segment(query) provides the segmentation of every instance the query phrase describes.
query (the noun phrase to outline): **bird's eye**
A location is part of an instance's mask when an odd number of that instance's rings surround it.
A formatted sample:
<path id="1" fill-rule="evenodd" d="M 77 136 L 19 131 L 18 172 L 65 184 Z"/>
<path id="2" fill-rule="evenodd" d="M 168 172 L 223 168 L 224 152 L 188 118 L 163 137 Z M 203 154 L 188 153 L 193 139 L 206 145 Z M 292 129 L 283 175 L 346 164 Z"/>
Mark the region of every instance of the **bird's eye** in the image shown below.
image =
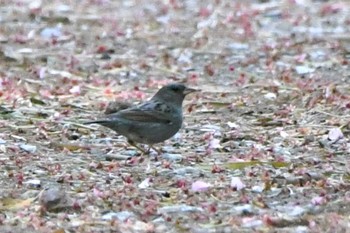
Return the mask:
<path id="1" fill-rule="evenodd" d="M 172 86 L 171 89 L 172 91 L 176 92 L 180 91 L 180 88 L 177 86 Z"/>

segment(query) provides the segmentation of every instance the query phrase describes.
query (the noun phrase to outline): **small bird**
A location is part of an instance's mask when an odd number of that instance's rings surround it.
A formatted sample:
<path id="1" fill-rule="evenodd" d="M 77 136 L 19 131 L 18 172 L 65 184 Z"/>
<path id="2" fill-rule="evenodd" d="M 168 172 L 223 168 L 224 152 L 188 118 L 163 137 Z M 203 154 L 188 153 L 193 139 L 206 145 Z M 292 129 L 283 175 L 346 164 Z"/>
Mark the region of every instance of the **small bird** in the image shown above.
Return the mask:
<path id="1" fill-rule="evenodd" d="M 158 150 L 153 147 L 153 144 L 162 142 L 170 138 L 178 132 L 182 125 L 183 120 L 182 105 L 184 99 L 187 94 L 197 91 L 182 84 L 174 83 L 162 87 L 150 100 L 138 105 L 124 109 L 112 114 L 108 115 L 103 119 L 87 122 L 84 124 L 99 124 L 109 128 L 126 137 L 131 145 L 146 153 L 152 148 L 160 154 Z M 150 149 L 146 152 L 134 143 L 148 144 Z"/>

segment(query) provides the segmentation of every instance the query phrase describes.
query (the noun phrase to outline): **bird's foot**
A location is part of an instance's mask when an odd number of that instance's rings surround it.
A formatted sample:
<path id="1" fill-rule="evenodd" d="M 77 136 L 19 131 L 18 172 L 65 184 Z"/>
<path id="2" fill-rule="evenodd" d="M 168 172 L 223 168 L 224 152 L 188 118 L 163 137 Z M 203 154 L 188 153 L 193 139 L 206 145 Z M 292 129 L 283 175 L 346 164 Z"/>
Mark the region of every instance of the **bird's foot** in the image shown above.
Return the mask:
<path id="1" fill-rule="evenodd" d="M 146 150 L 138 146 L 135 142 L 131 141 L 128 141 L 129 144 L 134 147 L 138 149 L 141 153 L 141 155 L 149 155 L 151 153 L 151 149 L 153 149 L 156 153 L 158 157 L 160 155 L 164 152 L 151 145 L 150 144 L 147 150 Z"/>
<path id="2" fill-rule="evenodd" d="M 156 148 L 152 145 L 149 145 L 148 152 L 149 153 L 152 148 L 157 154 L 158 155 L 160 155 L 164 152 Z"/>

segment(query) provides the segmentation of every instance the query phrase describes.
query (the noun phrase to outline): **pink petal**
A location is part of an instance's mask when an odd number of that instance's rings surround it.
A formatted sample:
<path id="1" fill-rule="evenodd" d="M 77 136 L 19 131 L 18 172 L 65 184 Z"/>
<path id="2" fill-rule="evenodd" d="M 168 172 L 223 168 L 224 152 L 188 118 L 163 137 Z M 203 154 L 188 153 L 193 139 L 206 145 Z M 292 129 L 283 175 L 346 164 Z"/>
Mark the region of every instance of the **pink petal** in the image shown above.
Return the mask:
<path id="1" fill-rule="evenodd" d="M 334 128 L 330 130 L 328 134 L 328 139 L 332 141 L 336 141 L 343 138 L 344 136 L 340 128 Z"/>
<path id="2" fill-rule="evenodd" d="M 231 121 L 227 122 L 227 125 L 232 129 L 238 129 L 239 127 L 239 125 L 234 122 L 229 122 Z"/>
<path id="3" fill-rule="evenodd" d="M 209 189 L 212 185 L 203 181 L 197 181 L 193 183 L 192 184 L 192 191 L 196 192 L 205 191 Z"/>
<path id="4" fill-rule="evenodd" d="M 96 197 L 103 198 L 104 196 L 103 192 L 99 190 L 96 188 L 95 189 L 94 187 L 93 192 Z"/>
<path id="5" fill-rule="evenodd" d="M 289 137 L 289 134 L 284 131 L 280 131 L 280 136 L 283 138 L 285 138 Z"/>
<path id="6" fill-rule="evenodd" d="M 39 70 L 39 78 L 41 79 L 45 78 L 46 68 L 45 67 L 41 67 Z"/>
<path id="7" fill-rule="evenodd" d="M 151 179 L 149 178 L 147 178 L 141 182 L 138 186 L 140 189 L 144 189 L 150 187 L 151 183 L 150 185 Z"/>
<path id="8" fill-rule="evenodd" d="M 81 91 L 80 86 L 76 85 L 77 86 L 74 86 L 68 91 L 72 94 L 80 94 Z"/>
<path id="9" fill-rule="evenodd" d="M 316 197 L 312 198 L 311 203 L 314 205 L 321 205 L 326 204 L 326 199 L 323 197 L 317 196 L 319 197 Z"/>
<path id="10" fill-rule="evenodd" d="M 220 141 L 221 140 L 217 139 L 213 138 L 215 139 L 211 139 L 208 146 L 208 149 L 216 149 L 221 148 Z"/>
<path id="11" fill-rule="evenodd" d="M 45 90 L 41 89 L 39 92 L 42 97 L 51 99 L 54 98 L 54 97 L 50 91 L 51 90 Z"/>
<path id="12" fill-rule="evenodd" d="M 231 182 L 231 188 L 235 188 L 236 190 L 240 190 L 246 187 L 244 183 L 243 183 L 239 177 L 232 177 Z"/>

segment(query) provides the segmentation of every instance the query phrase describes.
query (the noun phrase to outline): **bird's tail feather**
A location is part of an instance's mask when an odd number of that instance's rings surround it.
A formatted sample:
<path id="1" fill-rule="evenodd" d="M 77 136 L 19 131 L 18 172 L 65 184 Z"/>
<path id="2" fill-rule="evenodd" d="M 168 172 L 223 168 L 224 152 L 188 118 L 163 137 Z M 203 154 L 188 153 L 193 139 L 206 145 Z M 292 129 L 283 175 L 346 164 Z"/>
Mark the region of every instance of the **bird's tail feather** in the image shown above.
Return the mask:
<path id="1" fill-rule="evenodd" d="M 94 121 L 90 121 L 82 123 L 86 125 L 89 124 L 101 124 L 101 125 L 105 124 L 109 122 L 108 120 L 96 120 Z"/>

